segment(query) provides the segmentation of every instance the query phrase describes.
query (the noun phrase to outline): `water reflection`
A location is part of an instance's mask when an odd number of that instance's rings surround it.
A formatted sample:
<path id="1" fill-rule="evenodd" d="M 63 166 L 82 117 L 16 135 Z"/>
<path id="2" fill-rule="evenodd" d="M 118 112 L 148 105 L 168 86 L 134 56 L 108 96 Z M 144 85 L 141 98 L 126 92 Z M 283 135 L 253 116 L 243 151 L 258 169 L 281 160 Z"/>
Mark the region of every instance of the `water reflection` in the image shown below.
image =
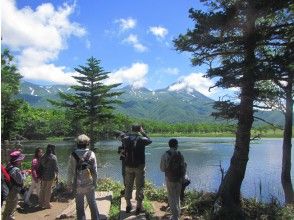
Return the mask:
<path id="1" fill-rule="evenodd" d="M 219 168 L 220 162 L 223 168 L 227 171 L 233 151 L 234 138 L 178 138 L 179 142 L 179 148 L 188 164 L 188 174 L 192 180 L 189 188 L 192 189 L 210 191 L 216 191 L 220 183 L 221 175 Z M 278 198 L 281 202 L 283 199 L 283 193 L 280 181 L 282 150 L 282 139 L 264 139 L 251 144 L 248 164 L 245 178 L 242 185 L 242 194 L 246 197 L 255 197 L 264 201 L 269 201 L 272 195 Z M 117 153 L 117 148 L 121 144 L 117 141 L 101 141 L 95 145 L 99 149 L 96 153 L 99 166 L 99 178 L 109 177 L 121 181 L 121 162 Z M 164 183 L 164 175 L 159 169 L 159 165 L 161 156 L 168 148 L 167 143 L 170 138 L 153 138 L 153 142 L 146 150 L 146 164 L 147 170 L 146 177 L 156 185 L 161 187 Z M 60 174 L 64 179 L 66 176 L 68 158 L 74 146 L 74 142 L 56 142 L 56 150 L 59 162 Z M 28 159 L 31 159 L 35 147 L 45 147 L 49 142 L 32 142 L 25 144 L 25 153 L 29 154 Z M 260 195 L 260 184 L 262 190 Z M 292 178 L 294 173 L 292 168 Z"/>

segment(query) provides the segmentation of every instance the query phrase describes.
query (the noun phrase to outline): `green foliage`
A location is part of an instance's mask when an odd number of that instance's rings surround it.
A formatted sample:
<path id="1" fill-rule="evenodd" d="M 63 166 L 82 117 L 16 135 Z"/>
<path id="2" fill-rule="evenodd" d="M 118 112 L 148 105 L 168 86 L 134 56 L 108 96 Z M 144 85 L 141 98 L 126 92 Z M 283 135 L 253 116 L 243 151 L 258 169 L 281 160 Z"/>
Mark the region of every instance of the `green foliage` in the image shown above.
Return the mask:
<path id="1" fill-rule="evenodd" d="M 107 179 L 99 179 L 97 185 L 97 190 L 100 191 L 112 191 L 113 193 L 113 199 L 111 205 L 109 217 L 109 219 L 114 220 L 118 219 L 119 218 L 120 210 L 121 195 L 120 194 L 121 190 L 124 188 L 122 184 L 116 181 L 106 178 Z"/>
<path id="2" fill-rule="evenodd" d="M 70 130 L 70 122 L 71 121 L 67 120 L 65 112 L 63 111 L 52 109 L 41 109 L 33 108 L 27 104 L 24 104 L 18 111 L 19 116 L 16 125 L 16 131 L 23 136 L 29 139 L 45 139 L 48 137 L 52 137 L 65 136 L 69 134 Z"/>
<path id="3" fill-rule="evenodd" d="M 17 111 L 20 107 L 22 105 L 22 101 L 15 98 L 18 93 L 19 87 L 19 82 L 22 77 L 19 73 L 17 68 L 14 62 L 14 57 L 10 53 L 8 49 L 4 49 L 4 50 L 1 54 L 1 131 L 3 140 L 8 140 L 11 138 L 11 134 L 14 130 L 17 117 Z"/>
<path id="4" fill-rule="evenodd" d="M 116 87 L 121 84 L 105 85 L 103 81 L 108 78 L 108 72 L 105 72 L 100 65 L 100 61 L 92 57 L 87 60 L 86 66 L 80 66 L 74 70 L 79 73 L 79 76 L 74 76 L 78 83 L 78 84 L 70 87 L 75 90 L 75 94 L 64 93 L 60 93 L 61 102 L 51 101 L 52 104 L 66 108 L 72 116 L 72 121 L 73 127 L 78 127 L 80 122 L 86 129 L 84 132 L 88 133 L 91 139 L 91 147 L 93 147 L 97 137 L 95 133 L 99 132 L 100 125 L 108 122 L 114 118 L 113 114 L 114 104 L 120 103 L 119 102 L 116 97 L 122 93 L 111 91 Z"/>
<path id="5" fill-rule="evenodd" d="M 163 202 L 167 202 L 167 192 L 165 188 L 158 188 L 154 186 L 151 182 L 146 181 L 145 183 L 145 187 L 144 192 L 145 196 L 149 199 L 147 200 Z"/>

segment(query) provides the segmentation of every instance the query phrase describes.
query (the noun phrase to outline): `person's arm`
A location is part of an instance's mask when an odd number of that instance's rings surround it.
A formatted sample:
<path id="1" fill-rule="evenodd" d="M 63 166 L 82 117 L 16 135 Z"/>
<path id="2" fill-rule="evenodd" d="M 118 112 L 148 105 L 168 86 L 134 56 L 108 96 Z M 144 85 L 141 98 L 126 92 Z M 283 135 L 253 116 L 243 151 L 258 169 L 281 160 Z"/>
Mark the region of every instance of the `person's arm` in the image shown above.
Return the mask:
<path id="1" fill-rule="evenodd" d="M 96 188 L 98 176 L 97 165 L 97 161 L 96 156 L 94 152 L 93 151 L 91 157 L 93 160 L 93 161 L 92 171 L 93 183 Z"/>
<path id="2" fill-rule="evenodd" d="M 182 175 L 183 180 L 186 174 L 187 165 L 182 154 L 181 155 L 181 162 L 182 172 L 181 170 L 182 174 Z"/>
<path id="3" fill-rule="evenodd" d="M 73 180 L 75 175 L 75 171 L 76 161 L 72 156 L 73 155 L 70 155 L 69 160 L 68 170 L 67 179 L 67 186 L 70 188 L 72 188 L 73 184 Z"/>
<path id="4" fill-rule="evenodd" d="M 35 158 L 32 160 L 32 177 L 35 182 L 38 182 L 38 179 L 37 168 L 39 164 L 38 160 Z"/>
<path id="5" fill-rule="evenodd" d="M 18 168 L 13 168 L 13 170 L 10 175 L 11 175 L 11 176 L 16 183 L 20 186 L 22 186 L 24 182 L 24 175 L 22 174 L 20 169 Z"/>
<path id="6" fill-rule="evenodd" d="M 54 155 L 53 157 L 52 168 L 55 174 L 56 178 L 57 182 L 58 180 L 58 173 L 59 175 L 58 164 L 57 157 Z"/>
<path id="7" fill-rule="evenodd" d="M 166 153 L 162 155 L 160 165 L 160 170 L 163 172 L 167 171 L 166 170 L 167 164 L 167 158 Z"/>

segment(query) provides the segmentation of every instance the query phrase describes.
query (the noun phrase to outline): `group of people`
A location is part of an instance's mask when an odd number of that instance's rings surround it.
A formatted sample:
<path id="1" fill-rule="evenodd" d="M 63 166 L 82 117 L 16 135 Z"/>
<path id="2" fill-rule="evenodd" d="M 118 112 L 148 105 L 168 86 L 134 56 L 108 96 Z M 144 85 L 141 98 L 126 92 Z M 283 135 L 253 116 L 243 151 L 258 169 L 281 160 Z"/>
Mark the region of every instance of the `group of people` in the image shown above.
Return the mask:
<path id="1" fill-rule="evenodd" d="M 39 195 L 39 204 L 40 208 L 47 209 L 51 208 L 50 200 L 51 196 L 51 191 L 54 180 L 57 180 L 58 174 L 57 158 L 55 154 L 55 145 L 49 144 L 44 155 L 42 148 L 36 148 L 33 160 L 32 161 L 32 170 L 31 168 L 32 181 L 29 189 L 24 195 L 24 201 L 26 205 L 31 206 L 30 198 L 33 191 L 35 190 L 37 195 Z M 4 210 L 2 214 L 3 220 L 9 220 L 14 219 L 14 215 L 18 202 L 18 195 L 23 188 L 24 182 L 27 172 L 20 169 L 22 162 L 25 158 L 25 157 L 20 148 L 12 151 L 9 155 L 10 159 L 6 167 L 1 164 L 1 207 L 6 200 L 6 202 Z"/>
<path id="2" fill-rule="evenodd" d="M 84 197 L 86 197 L 91 213 L 91 219 L 95 220 L 99 220 L 99 213 L 95 198 L 95 192 L 97 181 L 97 161 L 95 153 L 88 149 L 90 142 L 90 138 L 84 134 L 77 137 L 77 148 L 70 154 L 68 170 L 67 189 L 75 194 L 77 220 L 85 220 L 84 201 Z M 122 145 L 119 149 L 120 156 L 122 163 L 123 182 L 125 187 L 124 194 L 127 206 L 125 212 L 130 213 L 133 207 L 131 203 L 133 187 L 135 182 L 136 188 L 136 214 L 143 212 L 144 187 L 145 177 L 145 147 L 152 143 L 150 139 L 146 134 L 141 125 L 132 125 L 132 132 L 119 134 Z M 54 145 L 49 144 L 44 155 L 41 148 L 36 148 L 32 164 L 31 174 L 32 176 L 32 183 L 29 189 L 25 194 L 24 199 L 25 204 L 31 205 L 30 198 L 33 191 L 36 190 L 36 194 L 39 195 L 39 206 L 43 209 L 50 209 L 52 206 L 50 202 L 52 186 L 55 180 L 58 180 L 58 165 Z M 183 156 L 178 150 L 178 141 L 172 138 L 169 142 L 169 150 L 164 153 L 161 159 L 160 168 L 165 174 L 166 184 L 168 195 L 168 202 L 172 215 L 172 220 L 178 220 L 180 216 L 180 198 L 183 191 L 186 168 L 186 164 Z M 6 171 L 11 179 L 10 181 L 4 180 L 1 184 L 9 182 L 9 192 L 7 198 L 1 198 L 1 206 L 2 204 L 2 199 L 6 201 L 4 212 L 2 214 L 3 220 L 9 220 L 14 219 L 14 213 L 16 209 L 18 201 L 18 194 L 23 186 L 25 177 L 24 173 L 20 168 L 25 156 L 20 150 L 16 150 L 10 153 L 10 160 L 6 167 L 1 166 L 2 172 L 2 179 L 7 179 L 3 175 Z"/>
<path id="3" fill-rule="evenodd" d="M 131 201 L 134 181 L 136 185 L 136 199 L 137 203 L 136 208 L 136 215 L 143 211 L 142 203 L 144 198 L 145 167 L 145 147 L 153 142 L 150 139 L 146 134 L 141 126 L 137 125 L 132 125 L 132 132 L 128 133 L 128 134 L 121 132 L 118 136 L 123 144 L 118 149 L 122 163 L 122 171 L 123 181 L 125 188 L 124 193 L 126 201 L 126 213 L 130 212 L 132 209 Z M 171 219 L 176 220 L 180 219 L 180 201 L 183 200 L 183 196 L 185 188 L 189 183 L 186 173 L 187 164 L 186 164 L 183 156 L 178 149 L 178 141 L 175 139 L 170 139 L 168 143 L 169 149 L 162 155 L 160 165 L 160 170 L 165 173 L 165 177 L 168 196 L 168 202 L 172 215 Z"/>

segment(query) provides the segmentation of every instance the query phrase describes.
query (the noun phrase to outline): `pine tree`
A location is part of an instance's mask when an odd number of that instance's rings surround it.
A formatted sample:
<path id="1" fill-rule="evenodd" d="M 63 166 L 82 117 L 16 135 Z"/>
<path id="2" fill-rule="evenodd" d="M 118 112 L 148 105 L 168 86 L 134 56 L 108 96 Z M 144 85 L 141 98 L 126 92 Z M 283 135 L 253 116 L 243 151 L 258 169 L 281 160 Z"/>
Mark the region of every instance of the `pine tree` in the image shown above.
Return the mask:
<path id="1" fill-rule="evenodd" d="M 174 41 L 177 50 L 181 51 L 192 52 L 192 65 L 208 64 L 211 67 L 205 76 L 212 78 L 217 77 L 219 78 L 215 86 L 226 88 L 239 87 L 240 91 L 239 97 L 240 104 L 232 103 L 228 100 L 224 102 L 217 102 L 216 107 L 222 111 L 218 114 L 229 118 L 236 118 L 238 121 L 234 153 L 231 159 L 230 166 L 219 188 L 218 195 L 222 213 L 226 218 L 237 219 L 245 217 L 241 211 L 240 188 L 245 175 L 246 168 L 248 160 L 252 124 L 254 120 L 254 103 L 258 96 L 258 92 L 256 84 L 259 80 L 272 79 L 274 76 L 266 74 L 265 69 L 267 65 L 267 60 L 263 60 L 264 56 L 258 56 L 261 49 L 267 47 L 277 48 L 282 47 L 275 39 L 277 32 L 284 27 L 289 25 L 287 20 L 276 25 L 275 20 L 280 13 L 290 13 L 289 8 L 292 2 L 287 0 L 273 1 L 275 0 L 262 0 L 258 1 L 252 0 L 211 0 L 213 1 L 203 0 L 211 8 L 206 12 L 190 9 L 190 18 L 196 22 L 193 30 L 188 30 L 186 34 L 180 36 Z"/>
<path id="2" fill-rule="evenodd" d="M 74 77 L 77 81 L 78 84 L 70 87 L 76 92 L 73 94 L 63 93 L 59 93 L 62 102 L 56 102 L 50 101 L 55 105 L 65 107 L 72 116 L 75 126 L 79 125 L 86 129 L 85 131 L 81 129 L 76 132 L 86 132 L 90 137 L 92 150 L 97 139 L 97 134 L 99 127 L 100 127 L 109 120 L 114 118 L 113 112 L 114 108 L 114 104 L 120 103 L 116 97 L 122 94 L 119 92 L 113 92 L 112 90 L 121 84 L 105 85 L 103 81 L 108 78 L 108 72 L 105 72 L 100 65 L 100 61 L 92 57 L 87 60 L 86 66 L 80 66 L 74 70 L 80 75 Z"/>
<path id="3" fill-rule="evenodd" d="M 20 80 L 22 77 L 19 72 L 14 62 L 14 58 L 8 49 L 4 49 L 1 55 L 1 120 L 2 140 L 10 140 L 12 131 L 14 131 L 16 122 L 17 112 L 19 108 L 23 105 L 21 100 L 16 99 L 16 96 L 19 92 L 19 88 Z"/>

